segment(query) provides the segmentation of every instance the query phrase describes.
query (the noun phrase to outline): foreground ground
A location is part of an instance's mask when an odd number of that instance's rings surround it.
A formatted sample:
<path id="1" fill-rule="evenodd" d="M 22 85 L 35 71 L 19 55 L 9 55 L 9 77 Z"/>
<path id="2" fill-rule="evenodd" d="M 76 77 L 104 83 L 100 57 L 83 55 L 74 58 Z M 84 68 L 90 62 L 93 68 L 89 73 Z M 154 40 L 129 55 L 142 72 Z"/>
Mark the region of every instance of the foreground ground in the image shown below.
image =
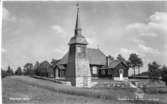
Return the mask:
<path id="1" fill-rule="evenodd" d="M 44 80 L 36 79 L 30 77 L 22 76 L 15 76 L 13 77 L 9 77 L 2 79 L 3 100 L 3 104 L 24 104 L 22 103 L 31 104 L 130 104 L 134 103 L 133 101 L 121 101 L 117 99 L 120 98 L 134 98 L 134 90 L 132 89 L 124 89 L 112 88 L 108 89 L 102 88 L 91 89 L 77 88 L 63 85 L 48 81 Z M 155 102 L 151 102 L 143 103 L 142 104 L 147 104 L 147 103 L 152 104 L 165 104 L 167 97 L 165 94 L 161 95 L 155 94 L 157 95 L 151 95 L 152 99 L 153 98 L 159 98 L 161 102 L 159 103 Z M 134 102 L 136 103 L 140 104 L 142 103 L 141 102 Z M 146 95 L 149 96 L 150 96 L 150 95 Z"/>

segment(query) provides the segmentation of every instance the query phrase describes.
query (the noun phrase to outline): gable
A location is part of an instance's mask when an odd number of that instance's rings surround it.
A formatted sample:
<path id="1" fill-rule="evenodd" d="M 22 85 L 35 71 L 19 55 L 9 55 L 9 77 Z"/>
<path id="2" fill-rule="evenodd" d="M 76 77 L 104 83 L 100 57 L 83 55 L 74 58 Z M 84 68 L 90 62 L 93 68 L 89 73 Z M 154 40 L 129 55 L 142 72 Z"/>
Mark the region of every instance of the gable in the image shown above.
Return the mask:
<path id="1" fill-rule="evenodd" d="M 110 62 L 109 65 L 110 66 L 104 66 L 103 69 L 108 69 L 109 68 L 113 69 L 117 67 L 121 67 L 119 66 L 124 67 L 127 69 L 128 69 L 128 66 L 123 62 L 118 60 L 114 60 Z"/>

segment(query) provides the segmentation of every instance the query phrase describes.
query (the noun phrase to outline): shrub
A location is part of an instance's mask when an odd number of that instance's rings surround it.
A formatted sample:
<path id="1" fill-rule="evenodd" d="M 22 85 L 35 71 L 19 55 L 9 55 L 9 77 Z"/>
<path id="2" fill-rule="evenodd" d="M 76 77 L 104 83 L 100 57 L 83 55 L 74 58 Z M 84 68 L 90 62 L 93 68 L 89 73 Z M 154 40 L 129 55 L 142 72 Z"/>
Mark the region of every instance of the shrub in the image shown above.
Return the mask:
<path id="1" fill-rule="evenodd" d="M 144 87 L 143 90 L 145 93 L 158 94 L 158 93 L 161 94 L 167 94 L 167 87 L 151 87 L 147 88 L 149 87 Z"/>
<path id="2" fill-rule="evenodd" d="M 162 69 L 161 75 L 162 79 L 165 83 L 167 86 L 167 67 L 165 66 L 163 66 Z"/>

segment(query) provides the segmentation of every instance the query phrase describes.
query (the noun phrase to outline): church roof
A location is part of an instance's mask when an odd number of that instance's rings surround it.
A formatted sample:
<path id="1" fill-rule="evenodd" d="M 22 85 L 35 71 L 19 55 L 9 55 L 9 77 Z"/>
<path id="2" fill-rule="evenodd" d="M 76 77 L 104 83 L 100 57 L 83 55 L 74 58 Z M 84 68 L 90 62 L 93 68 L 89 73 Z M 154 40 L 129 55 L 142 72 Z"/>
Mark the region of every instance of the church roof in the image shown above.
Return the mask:
<path id="1" fill-rule="evenodd" d="M 89 60 L 89 64 L 92 65 L 105 65 L 106 63 L 106 57 L 103 52 L 99 49 L 88 48 L 86 49 L 88 60 Z M 60 60 L 59 64 L 67 64 L 68 60 L 68 53 L 66 53 L 64 57 Z"/>

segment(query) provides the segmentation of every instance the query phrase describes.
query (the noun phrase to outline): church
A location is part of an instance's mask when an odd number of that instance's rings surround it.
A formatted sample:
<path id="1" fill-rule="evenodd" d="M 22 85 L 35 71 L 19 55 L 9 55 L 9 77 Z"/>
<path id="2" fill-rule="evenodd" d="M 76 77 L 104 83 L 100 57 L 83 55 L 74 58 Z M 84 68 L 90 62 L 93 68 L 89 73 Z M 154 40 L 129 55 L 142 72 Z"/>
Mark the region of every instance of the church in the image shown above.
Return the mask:
<path id="1" fill-rule="evenodd" d="M 126 62 L 121 61 L 113 58 L 109 55 L 107 56 L 98 48 L 88 48 L 87 45 L 89 44 L 86 39 L 82 33 L 82 31 L 79 13 L 79 6 L 77 9 L 77 14 L 75 28 L 74 35 L 70 40 L 68 44 L 69 45 L 69 49 L 67 53 L 60 59 L 53 69 L 53 71 L 55 78 L 65 78 L 70 81 L 75 85 L 77 84 L 76 78 L 80 78 L 78 80 L 87 80 L 84 82 L 87 82 L 92 79 L 88 79 L 90 78 L 109 78 L 115 80 L 121 80 L 128 79 L 128 70 L 129 68 Z"/>

